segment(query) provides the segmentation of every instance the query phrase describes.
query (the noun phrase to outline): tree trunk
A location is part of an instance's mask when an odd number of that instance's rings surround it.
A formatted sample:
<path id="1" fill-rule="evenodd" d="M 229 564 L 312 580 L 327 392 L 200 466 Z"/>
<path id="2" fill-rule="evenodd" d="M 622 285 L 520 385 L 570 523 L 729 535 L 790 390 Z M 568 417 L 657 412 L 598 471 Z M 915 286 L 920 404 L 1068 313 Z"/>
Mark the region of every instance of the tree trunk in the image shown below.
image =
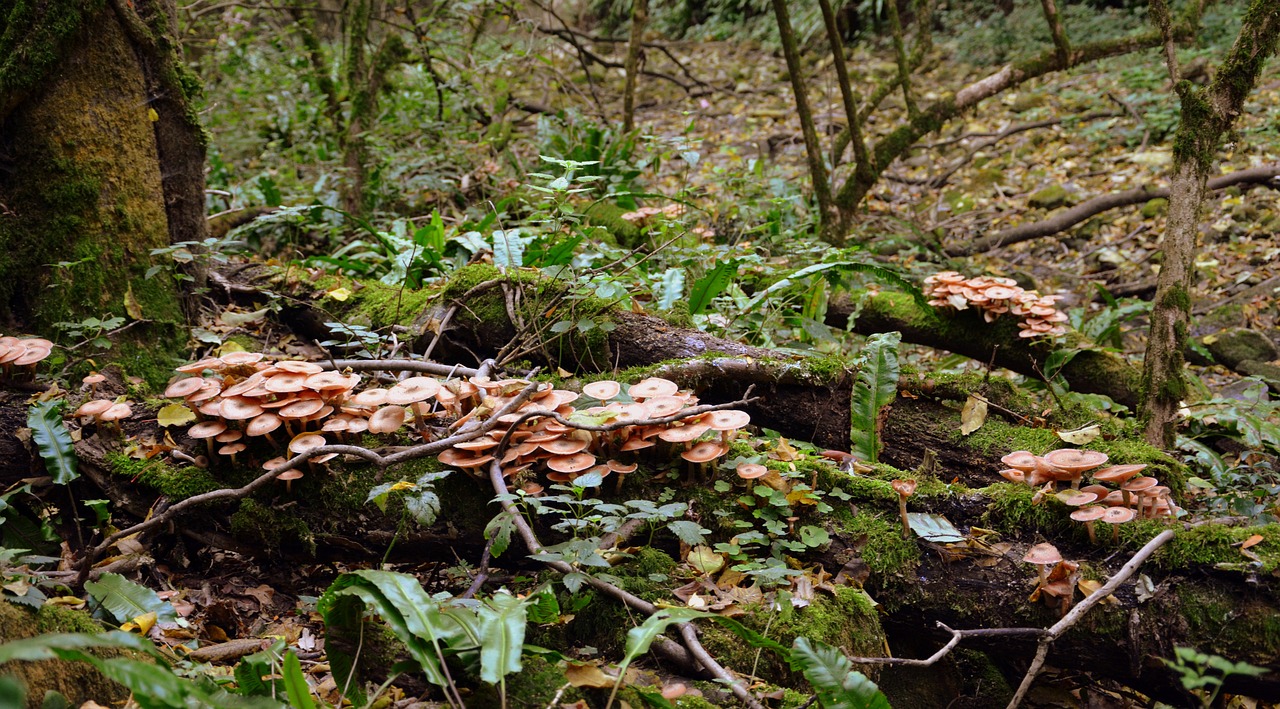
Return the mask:
<path id="1" fill-rule="evenodd" d="M 1152 313 L 1143 373 L 1145 436 L 1151 445 L 1174 446 L 1177 413 L 1187 392 L 1183 371 L 1194 274 L 1193 264 L 1199 229 L 1199 216 L 1208 178 L 1214 166 L 1219 144 L 1236 119 L 1280 37 L 1280 5 L 1271 0 L 1254 0 L 1246 13 L 1239 34 L 1210 85 L 1204 91 L 1183 80 L 1176 87 L 1181 99 L 1181 121 L 1174 139 L 1174 160 L 1166 236 Z M 1167 44 L 1171 44 L 1168 12 L 1156 14 Z M 1172 76 L 1178 76 L 1171 51 L 1168 55 Z"/>
<path id="2" fill-rule="evenodd" d="M 629 133 L 634 129 L 635 107 L 635 96 L 638 79 L 638 74 L 642 67 L 644 59 L 643 44 L 644 31 L 648 16 L 648 0 L 632 0 L 631 24 L 628 51 L 625 62 L 626 80 L 624 94 L 624 116 L 623 133 Z"/>
<path id="3" fill-rule="evenodd" d="M 132 313 L 150 322 L 146 338 L 170 341 L 183 318 L 175 279 L 168 273 L 146 278 L 147 269 L 155 262 L 149 251 L 180 241 L 200 241 L 205 235 L 203 180 L 204 141 L 192 104 L 199 87 L 182 65 L 175 36 L 172 5 L 164 0 L 89 3 L 23 0 L 0 13 L 0 152 L 0 307 L 11 328 L 21 323 L 50 335 L 53 323 Z"/>

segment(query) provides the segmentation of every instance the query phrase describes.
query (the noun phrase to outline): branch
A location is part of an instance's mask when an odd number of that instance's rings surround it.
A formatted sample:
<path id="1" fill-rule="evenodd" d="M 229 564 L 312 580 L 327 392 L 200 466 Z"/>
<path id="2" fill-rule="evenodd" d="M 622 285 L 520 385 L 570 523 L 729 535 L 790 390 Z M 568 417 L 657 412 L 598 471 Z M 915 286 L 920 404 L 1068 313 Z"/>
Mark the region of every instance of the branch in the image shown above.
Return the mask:
<path id="1" fill-rule="evenodd" d="M 1059 637 L 1072 627 L 1094 606 L 1109 596 L 1131 577 L 1148 558 L 1174 536 L 1174 531 L 1170 529 L 1162 532 L 1150 541 L 1141 549 L 1106 583 L 1073 608 L 1042 637 L 1031 665 L 1006 709 L 1016 709 L 1026 695 L 1043 665 L 1050 645 Z"/>
<path id="2" fill-rule="evenodd" d="M 1058 233 L 1101 213 L 1113 209 L 1145 202 L 1155 198 L 1168 198 L 1171 190 L 1166 187 L 1142 187 L 1120 192 L 1099 196 L 1062 211 L 1043 221 L 1021 225 L 959 245 L 947 249 L 947 254 L 953 256 L 966 256 Z M 1242 184 L 1268 184 L 1280 176 L 1280 163 L 1250 168 L 1212 178 L 1207 183 L 1208 190 L 1215 191 Z"/>
<path id="3" fill-rule="evenodd" d="M 985 139 L 975 144 L 962 156 L 950 164 L 945 171 L 925 182 L 931 186 L 936 187 L 942 187 L 953 174 L 971 161 L 976 154 L 986 149 L 1009 137 L 1025 131 L 1057 125 L 1068 122 L 1083 122 L 1119 116 L 1118 112 L 1095 112 L 1076 118 L 1053 118 L 1021 124 L 1014 125 L 996 133 L 987 135 Z M 946 142 L 956 142 L 955 138 Z"/>
<path id="4" fill-rule="evenodd" d="M 1064 65 L 1070 62 L 1071 50 L 1056 4 L 1054 0 L 1041 0 L 1042 8 L 1052 36 L 1059 59 Z"/>

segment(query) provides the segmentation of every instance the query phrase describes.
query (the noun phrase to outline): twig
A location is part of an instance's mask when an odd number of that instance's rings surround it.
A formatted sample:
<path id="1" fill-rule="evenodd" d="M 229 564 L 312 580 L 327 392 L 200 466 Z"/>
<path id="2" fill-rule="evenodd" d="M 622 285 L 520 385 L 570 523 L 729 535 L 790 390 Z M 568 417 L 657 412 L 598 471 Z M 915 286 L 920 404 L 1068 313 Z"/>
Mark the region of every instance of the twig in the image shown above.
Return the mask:
<path id="1" fill-rule="evenodd" d="M 1053 625 L 1041 639 L 1035 656 L 1022 681 L 1006 709 L 1016 709 L 1026 695 L 1044 664 L 1050 644 L 1072 627 L 1094 606 L 1109 596 L 1120 586 L 1129 579 L 1152 554 L 1174 537 L 1174 531 L 1170 529 L 1162 532 L 1150 541 L 1141 549 L 1105 584 L 1079 603 L 1057 623 Z"/>
<path id="2" fill-rule="evenodd" d="M 486 544 L 483 551 L 479 568 L 470 586 L 459 598 L 468 599 L 473 598 L 486 582 L 490 574 L 489 565 L 491 558 L 492 547 L 496 538 L 496 536 L 487 540 Z"/>
<path id="3" fill-rule="evenodd" d="M 446 377 L 459 376 L 471 377 L 480 375 L 479 369 L 415 360 L 377 360 L 355 359 L 337 359 L 327 363 L 323 362 L 317 363 L 326 369 L 361 371 L 406 371 L 437 375 Z"/>

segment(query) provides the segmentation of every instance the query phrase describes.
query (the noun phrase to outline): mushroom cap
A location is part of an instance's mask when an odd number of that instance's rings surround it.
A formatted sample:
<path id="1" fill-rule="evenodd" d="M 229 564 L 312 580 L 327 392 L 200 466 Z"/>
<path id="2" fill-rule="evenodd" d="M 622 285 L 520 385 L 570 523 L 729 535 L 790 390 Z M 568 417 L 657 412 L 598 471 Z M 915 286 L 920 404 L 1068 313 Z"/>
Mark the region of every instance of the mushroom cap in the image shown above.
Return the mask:
<path id="1" fill-rule="evenodd" d="M 105 375 L 97 372 L 93 372 L 82 379 L 82 384 L 95 384 L 100 383 L 106 380 Z"/>
<path id="2" fill-rule="evenodd" d="M 284 418 L 290 418 L 294 419 L 307 418 L 317 414 L 325 407 L 323 400 L 316 398 L 307 398 L 294 401 L 282 407 L 277 410 L 278 415 Z"/>
<path id="3" fill-rule="evenodd" d="M 74 416 L 81 417 L 90 416 L 97 417 L 109 409 L 114 405 L 114 401 L 107 399 L 97 399 L 84 402 L 74 413 Z"/>
<path id="4" fill-rule="evenodd" d="M 380 406 L 386 403 L 388 393 L 386 389 L 376 388 L 370 388 L 362 391 L 356 394 L 349 399 L 350 402 L 362 407 L 375 407 Z"/>
<path id="5" fill-rule="evenodd" d="M 116 403 L 99 415 L 102 421 L 117 421 L 131 417 L 133 413 L 129 403 Z"/>
<path id="6" fill-rule="evenodd" d="M 685 398 L 672 395 L 664 395 L 647 398 L 643 404 L 651 418 L 659 418 L 673 415 L 681 411 L 685 406 L 687 402 Z"/>
<path id="7" fill-rule="evenodd" d="M 299 454 L 321 447 L 327 444 L 327 440 L 321 435 L 314 433 L 303 433 L 294 437 L 290 442 L 288 448 L 292 453 Z"/>
<path id="8" fill-rule="evenodd" d="M 229 429 L 214 437 L 214 440 L 221 443 L 231 443 L 239 440 L 244 436 L 244 432 L 237 429 Z"/>
<path id="9" fill-rule="evenodd" d="M 442 464 L 449 465 L 465 469 L 470 468 L 477 468 L 493 460 L 493 455 L 482 455 L 476 456 L 472 455 L 467 451 L 463 451 L 456 448 L 449 448 L 439 454 L 438 459 Z"/>
<path id="10" fill-rule="evenodd" d="M 917 487 L 917 481 L 910 479 L 900 479 L 891 481 L 891 487 L 902 497 L 908 497 L 914 494 Z"/>
<path id="11" fill-rule="evenodd" d="M 744 427 L 750 422 L 751 418 L 747 412 L 736 410 L 722 410 L 709 412 L 702 420 L 713 430 L 721 431 L 736 430 Z"/>
<path id="12" fill-rule="evenodd" d="M 584 451 L 568 455 L 556 456 L 549 458 L 546 462 L 547 467 L 554 471 L 564 473 L 572 473 L 585 470 L 595 465 L 596 460 L 595 456 Z"/>
<path id="13" fill-rule="evenodd" d="M 1043 456 L 1046 461 L 1053 466 L 1071 472 L 1077 476 L 1086 471 L 1104 464 L 1108 459 L 1107 455 L 1099 451 L 1066 448 L 1052 451 Z"/>
<path id="14" fill-rule="evenodd" d="M 375 434 L 390 433 L 400 428 L 406 420 L 407 410 L 400 406 L 391 405 L 380 408 L 368 418 L 368 431 Z"/>
<path id="15" fill-rule="evenodd" d="M 282 456 L 278 456 L 267 461 L 262 465 L 263 469 L 270 471 L 277 467 L 286 463 L 287 459 Z"/>
<path id="16" fill-rule="evenodd" d="M 227 429 L 227 424 L 221 420 L 211 420 L 198 423 L 192 426 L 188 431 L 188 435 L 192 438 L 198 439 L 215 437 Z"/>
<path id="17" fill-rule="evenodd" d="M 1034 472 L 1040 465 L 1040 458 L 1028 451 L 1015 451 L 1002 457 L 1001 462 L 1010 468 L 1016 469 L 1026 473 Z"/>
<path id="18" fill-rule="evenodd" d="M 1047 543 L 1040 543 L 1030 548 L 1030 549 L 1024 557 L 1024 562 L 1039 565 L 1046 565 L 1055 564 L 1060 562 L 1064 559 L 1054 545 Z"/>
<path id="19" fill-rule="evenodd" d="M 274 413 L 270 412 L 264 412 L 250 420 L 246 426 L 245 432 L 249 437 L 261 436 L 271 432 L 279 428 L 282 423 L 282 419 Z"/>
<path id="20" fill-rule="evenodd" d="M 530 481 L 524 484 L 520 489 L 520 491 L 527 495 L 535 496 L 541 494 L 544 490 L 543 486 L 535 482 Z"/>
<path id="21" fill-rule="evenodd" d="M 692 441 L 700 437 L 710 429 L 708 425 L 703 423 L 695 423 L 682 426 L 666 428 L 659 433 L 658 437 L 667 442 L 679 443 Z"/>
<path id="22" fill-rule="evenodd" d="M 348 391 L 354 388 L 359 382 L 359 374 L 345 375 L 335 371 L 323 371 L 315 374 L 308 375 L 304 381 L 305 388 L 315 391 L 330 391 L 337 390 Z"/>
<path id="23" fill-rule="evenodd" d="M 257 401 L 244 397 L 229 397 L 222 400 L 219 414 L 224 418 L 230 420 L 246 420 L 257 416 L 263 413 L 263 408 Z"/>
<path id="24" fill-rule="evenodd" d="M 347 430 L 352 433 L 362 433 L 368 430 L 368 423 L 366 419 L 359 417 L 355 417 L 348 422 Z"/>
<path id="25" fill-rule="evenodd" d="M 1124 465 L 1115 465 L 1092 472 L 1092 479 L 1100 481 L 1115 484 L 1122 484 L 1146 468 L 1146 464 L 1128 464 Z"/>
<path id="26" fill-rule="evenodd" d="M 25 366 L 35 364 L 50 356 L 51 348 L 27 346 L 26 351 L 11 362 L 17 366 Z"/>
<path id="27" fill-rule="evenodd" d="M 755 463 L 741 463 L 736 467 L 736 471 L 739 477 L 748 480 L 762 477 L 768 473 L 767 467 L 761 464 Z"/>
<path id="28" fill-rule="evenodd" d="M 322 366 L 311 362 L 295 360 L 281 360 L 275 362 L 274 365 L 278 371 L 306 375 L 315 374 L 324 371 Z"/>
<path id="29" fill-rule="evenodd" d="M 291 393 L 302 391 L 305 387 L 305 383 L 308 375 L 302 373 L 286 372 L 282 372 L 274 375 L 267 379 L 263 386 L 269 391 L 275 393 Z"/>
<path id="30" fill-rule="evenodd" d="M 300 479 L 304 477 L 304 473 L 296 468 L 287 470 L 275 476 L 277 480 L 290 481 Z"/>
<path id="31" fill-rule="evenodd" d="M 601 380 L 582 386 L 583 394 L 601 401 L 605 401 L 615 398 L 621 391 L 621 386 L 618 382 L 610 380 Z"/>
<path id="32" fill-rule="evenodd" d="M 571 455 L 585 450 L 588 446 L 588 441 L 574 438 L 559 438 L 552 440 L 543 442 L 538 445 L 543 449 L 557 456 Z"/>
<path id="33" fill-rule="evenodd" d="M 1112 491 L 1104 485 L 1095 485 L 1082 486 L 1079 491 L 1084 492 L 1089 492 L 1097 495 L 1100 500 L 1105 497 Z"/>
<path id="34" fill-rule="evenodd" d="M 243 379 L 237 383 L 223 389 L 222 395 L 226 397 L 237 396 L 243 396 L 256 389 L 265 382 L 267 376 L 260 372 L 257 372 L 252 375 Z"/>
<path id="35" fill-rule="evenodd" d="M 214 358 L 205 358 L 198 361 L 177 367 L 174 371 L 187 374 L 199 374 L 208 369 L 220 369 L 222 364 L 221 360 Z"/>
<path id="36" fill-rule="evenodd" d="M 651 377 L 628 387 L 628 394 L 634 399 L 644 399 L 662 396 L 671 396 L 679 392 L 679 386 L 673 382 L 663 378 Z"/>
<path id="37" fill-rule="evenodd" d="M 263 359 L 264 355 L 262 353 L 248 352 L 231 352 L 223 355 L 219 358 L 222 363 L 229 366 L 237 366 L 256 363 Z"/>
<path id="38" fill-rule="evenodd" d="M 999 474 L 1006 479 L 1012 482 L 1019 483 L 1026 483 L 1026 473 L 1021 470 L 1013 468 L 1009 468 L 999 471 Z"/>
<path id="39" fill-rule="evenodd" d="M 1130 521 L 1136 517 L 1137 512 L 1129 507 L 1108 507 L 1101 518 L 1103 522 L 1111 524 L 1120 524 Z"/>
<path id="40" fill-rule="evenodd" d="M 606 465 L 610 471 L 623 475 L 634 472 L 638 467 L 637 463 L 625 464 L 611 459 L 606 461 Z"/>
<path id="41" fill-rule="evenodd" d="M 633 437 L 625 441 L 618 450 L 627 452 L 639 450 L 652 447 L 656 445 L 653 441 L 638 437 Z"/>
<path id="42" fill-rule="evenodd" d="M 385 402 L 396 405 L 403 405 L 425 400 L 434 396 L 439 396 L 440 392 L 445 391 L 438 380 L 430 377 L 417 376 L 408 378 L 397 383 L 387 391 Z"/>
<path id="43" fill-rule="evenodd" d="M 245 443 L 233 442 L 219 448 L 218 453 L 222 455 L 232 455 L 244 451 L 246 447 Z"/>
<path id="44" fill-rule="evenodd" d="M 1145 476 L 1130 479 L 1121 486 L 1122 490 L 1133 492 L 1140 492 L 1157 486 L 1159 482 L 1156 478 Z"/>
<path id="45" fill-rule="evenodd" d="M 728 452 L 728 447 L 718 441 L 704 441 L 681 453 L 682 458 L 691 462 L 700 464 L 712 461 L 724 455 Z"/>
<path id="46" fill-rule="evenodd" d="M 186 401 L 193 404 L 212 399 L 220 394 L 222 387 L 221 381 L 216 379 L 207 378 L 201 380 L 202 384 L 199 389 L 185 397 Z"/>
<path id="47" fill-rule="evenodd" d="M 1088 522 L 1095 521 L 1102 518 L 1106 513 L 1109 508 L 1097 505 L 1087 505 L 1074 510 L 1070 515 L 1070 519 L 1081 522 Z"/>
<path id="48" fill-rule="evenodd" d="M 1060 500 L 1065 504 L 1069 506 L 1078 507 L 1095 502 L 1099 499 L 1099 495 L 1092 492 L 1087 492 L 1076 490 L 1065 490 L 1057 495 Z"/>

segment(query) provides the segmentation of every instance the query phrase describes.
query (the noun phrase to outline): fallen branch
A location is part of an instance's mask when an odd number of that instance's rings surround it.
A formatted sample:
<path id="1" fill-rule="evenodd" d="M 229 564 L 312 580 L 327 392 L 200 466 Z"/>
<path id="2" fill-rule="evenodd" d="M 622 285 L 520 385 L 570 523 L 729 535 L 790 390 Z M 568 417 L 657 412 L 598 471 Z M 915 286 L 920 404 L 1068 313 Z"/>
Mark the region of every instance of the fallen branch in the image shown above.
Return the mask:
<path id="1" fill-rule="evenodd" d="M 1078 117 L 1053 118 L 1010 126 L 992 135 L 970 147 L 965 154 L 955 160 L 941 173 L 924 181 L 932 187 L 941 187 L 959 170 L 973 159 L 979 152 L 992 146 L 1007 138 L 1020 133 L 1035 129 L 1053 126 L 1068 122 L 1083 122 L 1120 116 L 1118 112 L 1097 112 Z"/>
<path id="2" fill-rule="evenodd" d="M 1143 187 L 1099 196 L 1062 211 L 1043 221 L 1025 224 L 948 248 L 947 253 L 952 256 L 967 256 L 1034 239 L 1059 233 L 1103 212 L 1117 208 L 1146 202 L 1156 198 L 1168 198 L 1170 192 L 1168 187 Z M 1207 183 L 1208 191 L 1218 191 L 1235 185 L 1272 183 L 1280 174 L 1280 163 L 1266 166 L 1255 167 L 1212 178 Z"/>
<path id="3" fill-rule="evenodd" d="M 1131 577 L 1152 554 L 1174 537 L 1174 530 L 1165 530 L 1150 541 L 1141 549 L 1106 583 L 1073 608 L 1058 622 L 1051 627 L 1039 642 L 1036 654 L 1022 681 L 1006 709 L 1016 709 L 1026 695 L 1045 662 L 1050 645 L 1058 638 L 1078 622 L 1090 609 L 1109 596 Z"/>

